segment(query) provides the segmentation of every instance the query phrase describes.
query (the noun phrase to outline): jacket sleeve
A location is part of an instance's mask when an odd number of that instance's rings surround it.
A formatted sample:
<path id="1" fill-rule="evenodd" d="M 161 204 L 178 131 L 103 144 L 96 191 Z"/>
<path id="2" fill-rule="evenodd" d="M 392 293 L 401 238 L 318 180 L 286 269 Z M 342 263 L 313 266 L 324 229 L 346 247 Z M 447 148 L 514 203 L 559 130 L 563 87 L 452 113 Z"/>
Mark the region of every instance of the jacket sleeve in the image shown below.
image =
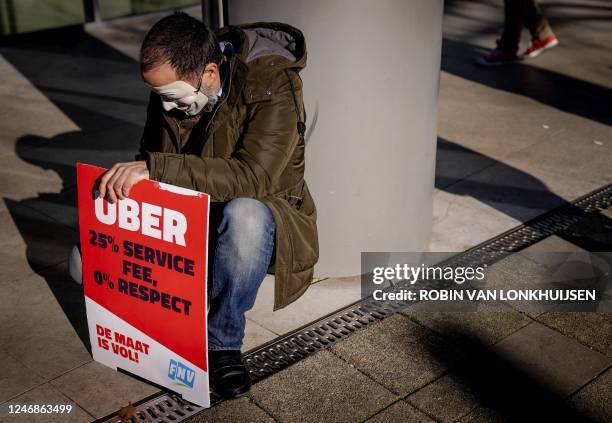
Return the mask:
<path id="1" fill-rule="evenodd" d="M 294 98 L 287 76 L 283 74 L 285 81 L 269 99 L 251 104 L 253 108 L 244 127 L 244 132 L 231 158 L 204 158 L 196 155 L 149 152 L 146 157 L 151 179 L 197 190 L 209 194 L 214 201 L 226 201 L 238 197 L 262 198 L 268 195 L 272 184 L 276 181 L 287 165 L 299 140 Z M 301 91 L 296 91 L 296 97 L 301 101 Z"/>

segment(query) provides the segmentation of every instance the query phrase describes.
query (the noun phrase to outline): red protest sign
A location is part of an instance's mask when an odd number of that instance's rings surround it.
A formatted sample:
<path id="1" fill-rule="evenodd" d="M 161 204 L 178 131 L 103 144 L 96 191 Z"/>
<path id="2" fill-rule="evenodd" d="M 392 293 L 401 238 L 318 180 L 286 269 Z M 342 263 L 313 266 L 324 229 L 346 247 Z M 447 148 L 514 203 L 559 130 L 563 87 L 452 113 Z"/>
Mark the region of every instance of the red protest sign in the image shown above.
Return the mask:
<path id="1" fill-rule="evenodd" d="M 148 180 L 143 181 L 133 186 L 129 197 L 112 204 L 101 198 L 95 190 L 98 180 L 106 169 L 78 163 L 77 168 L 79 218 L 84 290 L 89 330 L 93 356 L 95 360 L 113 368 L 121 368 L 179 393 L 187 400 L 205 407 L 209 406 L 206 312 L 209 196 L 202 193 Z"/>

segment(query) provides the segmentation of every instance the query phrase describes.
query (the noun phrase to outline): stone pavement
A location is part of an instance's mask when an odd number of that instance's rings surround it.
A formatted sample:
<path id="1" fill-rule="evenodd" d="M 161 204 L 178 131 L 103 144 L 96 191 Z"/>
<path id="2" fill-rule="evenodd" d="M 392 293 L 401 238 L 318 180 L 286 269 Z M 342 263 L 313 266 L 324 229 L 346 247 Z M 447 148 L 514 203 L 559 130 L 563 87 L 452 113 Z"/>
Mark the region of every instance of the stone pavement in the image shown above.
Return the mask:
<path id="1" fill-rule="evenodd" d="M 66 256 L 77 237 L 76 226 L 74 163 L 78 161 L 107 165 L 132 158 L 142 130 L 147 92 L 138 75 L 137 56 L 142 35 L 161 15 L 148 16 L 0 40 L 0 92 L 6 100 L 0 104 L 0 196 L 0 290 L 4 304 L 0 310 L 0 402 L 72 402 L 77 408 L 70 421 L 92 421 L 155 392 L 157 388 L 91 361 L 82 293 L 66 276 Z M 502 20 L 500 2 L 447 1 L 439 105 L 439 129 L 432 251 L 462 251 L 543 212 L 612 181 L 612 114 L 612 71 L 609 60 L 612 11 L 606 1 L 556 1 L 544 9 L 562 44 L 535 60 L 509 68 L 479 69 L 472 61 L 493 45 Z M 572 413 L 585 413 L 610 422 L 610 341 L 612 331 L 609 313 L 545 313 L 539 316 L 510 312 L 490 315 L 399 314 L 256 385 L 249 397 L 225 403 L 199 416 L 198 420 L 263 421 L 405 420 L 488 421 L 530 405 Z M 319 281 L 293 306 L 271 313 L 272 278 L 267 279 L 248 318 L 246 350 L 359 299 L 359 279 L 349 277 Z M 532 247 L 550 251 L 579 246 L 580 242 L 554 237 Z"/>
<path id="2" fill-rule="evenodd" d="M 524 313 L 509 307 L 506 311 L 452 312 L 426 312 L 407 308 L 333 345 L 256 384 L 246 397 L 225 402 L 194 417 L 191 422 L 238 421 L 321 422 L 339 421 L 396 422 L 504 422 L 509 421 L 610 422 L 612 416 L 612 312 L 562 312 Z M 524 284 L 526 274 L 515 270 L 552 266 L 544 261 L 533 261 L 544 251 L 586 253 L 582 246 L 606 236 L 608 252 L 612 246 L 612 227 L 609 223 L 605 232 L 593 230 L 572 244 L 563 238 L 585 222 L 581 222 L 560 235 L 551 236 L 491 266 L 489 279 L 501 279 L 506 287 Z M 596 215 L 607 222 L 612 216 L 612 209 Z"/>

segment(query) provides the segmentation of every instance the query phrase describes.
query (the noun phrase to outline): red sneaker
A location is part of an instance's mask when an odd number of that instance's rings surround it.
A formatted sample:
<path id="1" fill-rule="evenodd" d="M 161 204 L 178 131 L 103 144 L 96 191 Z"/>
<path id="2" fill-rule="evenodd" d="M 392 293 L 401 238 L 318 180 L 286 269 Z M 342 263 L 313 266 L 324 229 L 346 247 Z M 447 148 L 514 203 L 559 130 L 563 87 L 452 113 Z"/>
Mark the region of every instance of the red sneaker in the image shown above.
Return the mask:
<path id="1" fill-rule="evenodd" d="M 516 54 L 516 53 L 505 50 L 498 48 L 496 48 L 486 55 L 478 58 L 476 61 L 477 64 L 485 66 L 492 66 L 510 64 L 517 63 L 520 59 Z"/>
<path id="2" fill-rule="evenodd" d="M 536 57 L 541 54 L 545 50 L 551 48 L 559 44 L 559 42 L 555 35 L 553 34 L 541 40 L 539 39 L 533 40 L 531 44 L 522 56 L 524 58 L 532 58 Z"/>

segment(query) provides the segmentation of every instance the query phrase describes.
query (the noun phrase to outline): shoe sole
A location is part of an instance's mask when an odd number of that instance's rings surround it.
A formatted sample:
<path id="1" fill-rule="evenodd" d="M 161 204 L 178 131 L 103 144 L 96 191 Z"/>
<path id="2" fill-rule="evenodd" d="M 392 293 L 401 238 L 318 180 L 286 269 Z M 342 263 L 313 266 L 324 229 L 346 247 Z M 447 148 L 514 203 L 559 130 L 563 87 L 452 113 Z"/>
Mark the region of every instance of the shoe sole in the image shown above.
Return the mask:
<path id="1" fill-rule="evenodd" d="M 543 47 L 533 52 L 528 54 L 524 54 L 523 57 L 524 58 L 528 59 L 537 57 L 541 54 L 546 50 L 556 46 L 559 44 L 559 40 L 555 39 Z"/>

